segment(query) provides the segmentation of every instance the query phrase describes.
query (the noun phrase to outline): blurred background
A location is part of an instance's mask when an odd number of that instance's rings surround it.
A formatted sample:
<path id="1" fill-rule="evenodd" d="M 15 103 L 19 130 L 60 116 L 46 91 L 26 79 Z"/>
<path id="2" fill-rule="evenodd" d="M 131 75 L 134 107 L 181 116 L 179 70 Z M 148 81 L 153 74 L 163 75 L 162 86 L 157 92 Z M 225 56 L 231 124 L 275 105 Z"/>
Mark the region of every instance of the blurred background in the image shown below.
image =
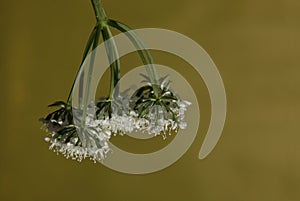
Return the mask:
<path id="1" fill-rule="evenodd" d="M 186 35 L 198 42 L 210 55 L 218 67 L 225 85 L 228 99 L 228 111 L 226 123 L 222 137 L 213 152 L 204 160 L 198 160 L 198 154 L 209 124 L 210 114 L 208 92 L 203 82 L 185 62 L 172 55 L 153 52 L 156 62 L 172 67 L 183 74 L 190 82 L 197 94 L 201 111 L 201 121 L 197 138 L 187 153 L 178 161 L 167 169 L 147 175 L 129 175 L 113 171 L 101 165 L 86 161 L 80 163 L 63 158 L 48 150 L 48 146 L 43 140 L 45 134 L 38 119 L 49 112 L 46 106 L 57 100 L 65 100 L 80 63 L 86 40 L 95 23 L 93 11 L 89 0 L 58 0 L 46 1 L 30 0 L 26 1 L 1 1 L 0 28 L 0 81 L 2 90 L 0 119 L 1 129 L 0 152 L 0 200 L 7 201 L 74 200 L 72 201 L 112 200 L 151 201 L 155 200 L 190 201 L 300 201 L 300 138 L 299 130 L 300 94 L 299 67 L 300 37 L 300 0 L 187 0 L 183 1 L 167 0 L 156 0 L 146 1 L 136 0 L 102 1 L 109 17 L 119 20 L 135 28 L 145 28 L 150 27 L 170 29 Z M 136 140 L 117 137 L 115 143 L 136 152 L 162 147 L 165 142 L 158 138 L 140 143 Z M 133 58 L 124 58 L 124 70 L 139 63 Z"/>

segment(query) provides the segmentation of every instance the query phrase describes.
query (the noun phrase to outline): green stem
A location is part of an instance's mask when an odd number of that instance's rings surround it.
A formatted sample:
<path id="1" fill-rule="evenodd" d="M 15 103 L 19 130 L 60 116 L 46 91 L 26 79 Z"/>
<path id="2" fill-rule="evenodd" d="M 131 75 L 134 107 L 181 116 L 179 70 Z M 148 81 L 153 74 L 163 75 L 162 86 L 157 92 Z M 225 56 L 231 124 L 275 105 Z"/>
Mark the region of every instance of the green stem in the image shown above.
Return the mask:
<path id="1" fill-rule="evenodd" d="M 109 99 L 112 100 L 113 96 L 114 85 L 115 81 L 115 63 L 113 63 L 114 57 L 113 59 L 113 55 L 111 51 L 111 44 L 106 40 L 109 40 L 109 37 L 106 29 L 104 28 L 103 27 L 102 32 L 103 39 L 105 46 L 106 52 L 110 65 L 110 77 L 111 75 L 110 84 L 110 94 Z"/>
<path id="2" fill-rule="evenodd" d="M 96 30 L 97 26 L 107 20 L 107 18 L 105 12 L 102 7 L 99 0 L 91 0 L 92 5 L 94 10 L 97 22 L 97 24 L 90 35 L 87 45 L 84 52 L 82 62 L 81 62 L 79 70 L 77 72 L 76 77 L 77 77 L 81 69 L 83 63 L 89 52 L 93 50 L 94 49 L 91 49 L 95 38 Z M 70 91 L 68 96 L 67 103 L 67 107 L 71 107 L 72 100 L 72 96 L 76 79 L 75 79 L 73 83 Z"/>
<path id="3" fill-rule="evenodd" d="M 108 22 L 109 25 L 119 30 L 120 31 L 125 33 L 126 35 L 131 41 L 138 51 L 138 52 L 142 53 L 140 55 L 145 61 L 145 56 L 143 55 L 143 51 L 145 51 L 148 62 L 144 65 L 146 65 L 150 64 L 150 68 L 152 76 L 153 76 L 153 80 L 155 84 L 158 84 L 158 80 L 156 70 L 155 68 L 153 59 L 150 52 L 146 47 L 144 43 L 140 37 L 128 26 L 118 21 L 109 19 Z"/>
<path id="4" fill-rule="evenodd" d="M 92 76 L 95 60 L 96 51 L 93 51 L 91 55 L 91 57 L 89 67 L 86 84 L 84 99 L 83 104 L 83 110 L 82 117 L 81 126 L 84 127 L 86 122 L 85 122 L 88 105 L 88 101 Z M 100 24 L 98 24 L 97 28 L 96 26 L 96 30 L 95 39 L 94 40 L 92 49 L 95 50 L 95 49 L 98 45 L 101 31 L 102 28 Z"/>
<path id="5" fill-rule="evenodd" d="M 113 55 L 116 69 L 115 70 L 116 74 L 115 75 L 115 84 L 114 82 L 115 86 L 120 79 L 120 62 L 119 55 L 118 51 L 117 46 L 114 39 L 113 40 L 113 36 L 108 26 L 105 26 L 104 28 L 106 31 L 109 37 L 108 39 L 110 39 L 109 42 L 110 42 L 112 47 L 111 51 Z"/>
<path id="6" fill-rule="evenodd" d="M 104 42 L 108 39 L 112 37 L 112 35 L 108 27 L 107 22 L 107 18 L 99 0 L 91 0 L 95 13 L 97 21 L 97 25 L 95 37 L 92 50 L 93 50 L 98 46 L 99 39 L 102 31 Z M 112 100 L 113 96 L 113 92 L 115 84 L 115 71 L 114 64 L 111 62 L 118 58 L 118 54 L 117 52 L 115 43 L 110 40 L 106 43 L 105 43 L 107 55 L 109 59 L 110 63 L 111 70 L 110 91 L 110 99 Z M 91 57 L 89 69 L 86 84 L 84 100 L 83 105 L 83 109 L 81 125 L 83 129 L 85 127 L 85 123 L 88 105 L 89 94 L 90 92 L 90 88 L 95 60 L 95 56 L 96 52 L 94 51 L 93 51 Z M 116 77 L 119 79 L 120 64 L 118 59 L 115 63 L 116 67 L 116 69 L 118 73 Z"/>
<path id="7" fill-rule="evenodd" d="M 97 22 L 103 22 L 107 20 L 107 17 L 104 10 L 101 5 L 100 0 L 91 0 L 91 4 L 92 3 L 96 18 Z"/>
<path id="8" fill-rule="evenodd" d="M 80 65 L 81 67 L 83 63 L 88 54 L 91 50 L 91 48 L 93 44 L 96 32 L 96 27 L 94 27 L 94 28 L 90 35 L 84 52 L 82 60 Z M 72 96 L 73 92 L 76 79 L 73 82 L 71 89 L 68 96 L 67 103 L 67 107 L 70 107 L 71 105 L 72 100 Z M 77 77 L 81 69 L 80 67 L 76 74 L 76 78 Z"/>
<path id="9" fill-rule="evenodd" d="M 107 41 L 109 36 L 108 35 L 105 29 L 102 29 L 102 35 L 106 52 L 107 57 L 110 64 L 110 82 L 109 97 L 110 101 L 112 99 L 113 89 L 114 91 L 115 75 L 115 63 L 111 62 L 113 61 L 113 55 L 111 53 L 111 48 L 110 43 L 104 41 Z"/>
<path id="10" fill-rule="evenodd" d="M 154 92 L 157 97 L 158 95 L 158 90 L 159 84 L 156 70 L 154 64 L 154 62 L 149 50 L 145 47 L 145 45 L 141 39 L 139 37 L 131 28 L 124 24 L 120 22 L 113 20 L 109 19 L 107 23 L 108 23 L 108 25 L 113 27 L 126 34 L 126 35 L 130 40 L 137 50 L 138 53 L 143 63 L 146 67 L 147 74 L 149 75 L 151 83 L 152 83 Z M 143 52 L 144 50 L 146 54 L 146 58 Z M 148 68 L 149 63 L 150 64 L 150 68 Z"/>
<path id="11" fill-rule="evenodd" d="M 111 71 L 110 93 L 110 96 L 109 96 L 112 101 L 113 97 L 113 94 L 114 90 L 118 90 L 117 84 L 120 79 L 120 63 L 119 56 L 118 52 L 117 47 L 114 40 L 113 41 L 113 36 L 108 26 L 104 26 L 102 32 L 104 42 L 106 50 L 110 65 Z"/>

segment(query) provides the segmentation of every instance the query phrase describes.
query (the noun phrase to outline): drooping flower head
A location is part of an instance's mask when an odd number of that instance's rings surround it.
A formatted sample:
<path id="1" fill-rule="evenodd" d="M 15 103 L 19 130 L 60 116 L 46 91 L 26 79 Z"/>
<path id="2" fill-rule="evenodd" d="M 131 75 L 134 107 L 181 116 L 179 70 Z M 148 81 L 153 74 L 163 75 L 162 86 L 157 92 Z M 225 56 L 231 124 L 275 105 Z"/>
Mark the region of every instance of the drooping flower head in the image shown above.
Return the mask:
<path id="1" fill-rule="evenodd" d="M 107 142 L 110 137 L 110 131 L 102 129 L 99 125 L 100 122 L 94 119 L 91 113 L 87 113 L 86 121 L 83 127 L 75 126 L 74 122 L 74 118 L 78 117 L 79 110 L 77 110 L 77 115 L 74 117 L 70 106 L 63 102 L 59 101 L 49 106 L 52 107 L 56 106 L 60 108 L 59 109 L 51 113 L 45 118 L 39 119 L 44 123 L 42 128 L 48 132 L 48 136 L 44 139 L 51 144 L 48 148 L 59 154 L 63 154 L 66 158 L 70 158 L 74 160 L 82 161 L 82 159 L 89 158 L 94 161 L 100 161 L 105 158 L 110 149 Z"/>
<path id="2" fill-rule="evenodd" d="M 167 75 L 159 80 L 160 85 L 156 85 L 149 83 L 146 85 L 139 88 L 132 96 L 130 102 L 130 106 L 133 111 L 138 114 L 139 118 L 144 121 L 147 126 L 143 126 L 143 130 L 147 131 L 150 134 L 159 135 L 161 134 L 166 139 L 166 135 L 171 133 L 171 131 L 177 131 L 179 128 L 184 129 L 186 128 L 186 124 L 184 121 L 184 117 L 186 109 L 191 103 L 187 101 L 181 100 L 170 88 L 170 82 Z M 148 76 L 142 75 L 146 78 Z"/>

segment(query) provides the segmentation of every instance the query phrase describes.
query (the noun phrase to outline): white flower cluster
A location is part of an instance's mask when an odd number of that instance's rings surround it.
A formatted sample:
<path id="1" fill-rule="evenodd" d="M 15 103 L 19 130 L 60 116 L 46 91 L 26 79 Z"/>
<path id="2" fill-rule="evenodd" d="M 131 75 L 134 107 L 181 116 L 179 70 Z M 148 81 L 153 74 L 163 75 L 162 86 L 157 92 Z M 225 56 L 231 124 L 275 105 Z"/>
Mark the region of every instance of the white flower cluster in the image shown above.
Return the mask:
<path id="1" fill-rule="evenodd" d="M 103 160 L 106 156 L 110 150 L 108 144 L 108 142 L 111 136 L 111 131 L 103 128 L 100 126 L 101 120 L 94 120 L 89 113 L 86 118 L 86 123 L 84 128 L 77 127 L 76 129 L 80 137 L 79 138 L 70 138 L 70 142 L 64 143 L 57 139 L 53 138 L 46 137 L 44 141 L 52 143 L 48 149 L 52 150 L 58 154 L 64 155 L 67 159 L 70 158 L 74 160 L 81 161 L 86 158 L 89 158 L 95 162 Z M 78 144 L 77 143 L 80 138 L 81 142 Z M 57 133 L 53 132 L 52 135 L 53 136 Z"/>
<path id="2" fill-rule="evenodd" d="M 143 116 L 141 116 L 141 111 L 135 111 L 129 105 L 130 99 L 119 96 L 117 99 L 107 103 L 111 110 L 110 116 L 104 112 L 100 113 L 101 115 L 96 118 L 95 116 L 97 108 L 92 101 L 88 106 L 85 118 L 82 117 L 83 111 L 77 109 L 73 109 L 73 122 L 62 122 L 53 115 L 53 117 L 50 121 L 43 120 L 44 124 L 44 129 L 52 135 L 44 139 L 51 144 L 49 149 L 68 158 L 79 161 L 88 158 L 96 162 L 105 159 L 110 150 L 108 143 L 112 134 L 116 135 L 118 134 L 122 135 L 136 131 L 146 132 L 150 135 L 161 135 L 164 139 L 174 131 L 176 132 L 180 129 L 184 129 L 188 126 L 184 120 L 186 109 L 192 103 L 176 98 L 163 102 L 159 102 L 153 101 L 150 106 L 146 108 L 142 106 Z M 157 101 L 164 101 L 162 98 Z M 81 124 L 83 120 L 85 123 Z"/>
<path id="3" fill-rule="evenodd" d="M 106 117 L 103 119 L 99 120 L 99 124 L 101 127 L 102 128 L 106 130 L 110 130 L 112 133 L 117 134 L 117 133 L 122 135 L 124 134 L 133 132 L 137 127 L 136 126 L 136 119 L 137 115 L 133 112 L 130 112 L 130 114 L 121 114 L 121 115 L 114 113 L 111 116 L 111 118 L 107 117 Z"/>
<path id="4" fill-rule="evenodd" d="M 145 122 L 146 120 L 148 126 L 143 128 L 143 130 L 147 132 L 151 135 L 155 135 L 156 136 L 162 134 L 163 138 L 165 139 L 167 134 L 169 134 L 173 131 L 177 132 L 178 129 L 184 129 L 187 127 L 187 123 L 184 121 L 185 113 L 187 106 L 191 105 L 191 103 L 187 101 L 183 101 L 179 100 L 177 102 L 178 108 L 170 108 L 175 115 L 176 116 L 176 120 L 174 120 L 165 113 L 164 108 L 160 105 L 154 105 L 151 109 L 149 115 L 149 119 L 144 119 Z"/>
<path id="5" fill-rule="evenodd" d="M 105 158 L 106 154 L 110 151 L 108 146 L 104 146 L 101 148 L 84 148 L 80 146 L 77 146 L 69 142 L 70 143 L 62 143 L 58 141 L 56 139 L 52 141 L 50 141 L 51 145 L 50 145 L 49 149 L 52 150 L 58 154 L 60 154 L 64 155 L 67 159 L 72 158 L 70 159 L 76 160 L 80 162 L 84 159 L 86 158 L 90 158 L 92 160 L 96 163 L 96 161 L 100 161 Z M 51 138 L 47 138 L 44 140 L 49 141 L 50 139 Z"/>
<path id="6" fill-rule="evenodd" d="M 179 106 L 176 108 L 171 108 L 171 109 L 177 119 L 172 121 L 172 117 L 165 113 L 164 108 L 160 105 L 155 105 L 150 109 L 149 114 L 149 118 L 142 118 L 138 117 L 138 115 L 135 111 L 131 111 L 127 112 L 128 114 L 124 112 L 120 114 L 114 113 L 111 116 L 111 118 L 107 117 L 103 118 L 104 119 L 99 120 L 99 124 L 102 129 L 110 131 L 115 134 L 121 134 L 121 135 L 135 131 L 140 131 L 148 133 L 150 135 L 154 135 L 156 136 L 162 134 L 163 138 L 166 139 L 166 134 L 170 134 L 173 131 L 177 131 L 179 128 L 184 130 L 187 126 L 187 124 L 184 120 L 185 114 L 188 106 L 191 105 L 191 102 L 178 100 L 176 103 Z"/>

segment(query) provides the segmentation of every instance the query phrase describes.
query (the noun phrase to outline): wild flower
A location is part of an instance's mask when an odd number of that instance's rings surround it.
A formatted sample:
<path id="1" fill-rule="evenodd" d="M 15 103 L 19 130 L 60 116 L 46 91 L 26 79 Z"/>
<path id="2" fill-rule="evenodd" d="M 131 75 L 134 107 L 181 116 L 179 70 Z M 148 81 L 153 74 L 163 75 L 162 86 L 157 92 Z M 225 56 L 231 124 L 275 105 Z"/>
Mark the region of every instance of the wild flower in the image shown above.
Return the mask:
<path id="1" fill-rule="evenodd" d="M 131 98 L 130 104 L 133 111 L 139 115 L 137 116 L 149 125 L 144 127 L 143 126 L 143 130 L 151 134 L 158 135 L 162 135 L 164 139 L 173 131 L 177 132 L 178 129 L 186 129 L 186 124 L 184 121 L 185 112 L 187 108 L 191 103 L 187 101 L 179 99 L 179 98 L 170 88 L 170 82 L 168 79 L 168 75 L 160 79 L 160 85 L 154 85 L 150 83 L 148 77 L 144 75 L 141 75 L 146 78 L 145 82 L 149 82 L 145 86 L 141 87 L 135 92 Z"/>
<path id="2" fill-rule="evenodd" d="M 87 78 L 83 89 L 83 97 L 80 97 L 80 103 L 78 108 L 73 106 L 72 96 L 76 80 L 81 78 L 81 72 L 82 64 L 78 72 L 66 102 L 60 101 L 53 103 L 48 107 L 59 107 L 55 111 L 40 119 L 43 124 L 42 127 L 48 134 L 44 141 L 50 143 L 49 149 L 68 158 L 79 161 L 89 158 L 95 162 L 105 159 L 110 151 L 109 144 L 112 135 L 122 135 L 136 131 L 141 131 L 149 133 L 151 135 L 162 135 L 164 138 L 173 131 L 186 128 L 187 124 L 184 120 L 186 109 L 192 103 L 180 99 L 170 88 L 170 82 L 166 77 L 158 79 L 153 60 L 149 51 L 144 45 L 141 39 L 126 25 L 120 22 L 108 18 L 105 13 L 99 0 L 91 0 L 94 9 L 97 22 L 89 38 L 83 56 L 82 65 L 87 57 L 91 55 L 91 61 Z M 120 61 L 117 48 L 110 27 L 125 33 L 134 46 L 146 69 L 148 75 L 142 75 L 146 80 L 146 84 L 137 90 L 132 96 L 125 93 L 114 95 L 114 92 L 120 79 Z M 110 63 L 110 86 L 109 95 L 95 104 L 88 99 L 90 91 L 91 80 L 94 66 L 93 60 L 94 56 L 93 50 L 99 45 L 100 37 L 102 37 L 106 48 L 106 55 Z"/>
<path id="3" fill-rule="evenodd" d="M 76 117 L 73 118 L 73 113 L 71 108 L 64 102 L 60 101 L 50 105 L 50 107 L 57 106 L 61 108 L 51 113 L 45 118 L 40 119 L 43 123 L 43 129 L 49 133 L 45 140 L 45 141 L 50 143 L 49 149 L 52 150 L 58 154 L 62 154 L 67 158 L 72 158 L 70 159 L 81 161 L 82 159 L 89 158 L 94 161 L 99 161 L 105 158 L 110 149 L 107 142 L 110 138 L 111 132 L 110 130 L 106 130 L 100 127 L 100 122 L 94 119 L 90 108 L 87 115 L 85 125 L 84 127 L 79 127 L 74 125 L 74 120 Z M 79 113 L 77 110 L 76 114 L 77 118 Z"/>

